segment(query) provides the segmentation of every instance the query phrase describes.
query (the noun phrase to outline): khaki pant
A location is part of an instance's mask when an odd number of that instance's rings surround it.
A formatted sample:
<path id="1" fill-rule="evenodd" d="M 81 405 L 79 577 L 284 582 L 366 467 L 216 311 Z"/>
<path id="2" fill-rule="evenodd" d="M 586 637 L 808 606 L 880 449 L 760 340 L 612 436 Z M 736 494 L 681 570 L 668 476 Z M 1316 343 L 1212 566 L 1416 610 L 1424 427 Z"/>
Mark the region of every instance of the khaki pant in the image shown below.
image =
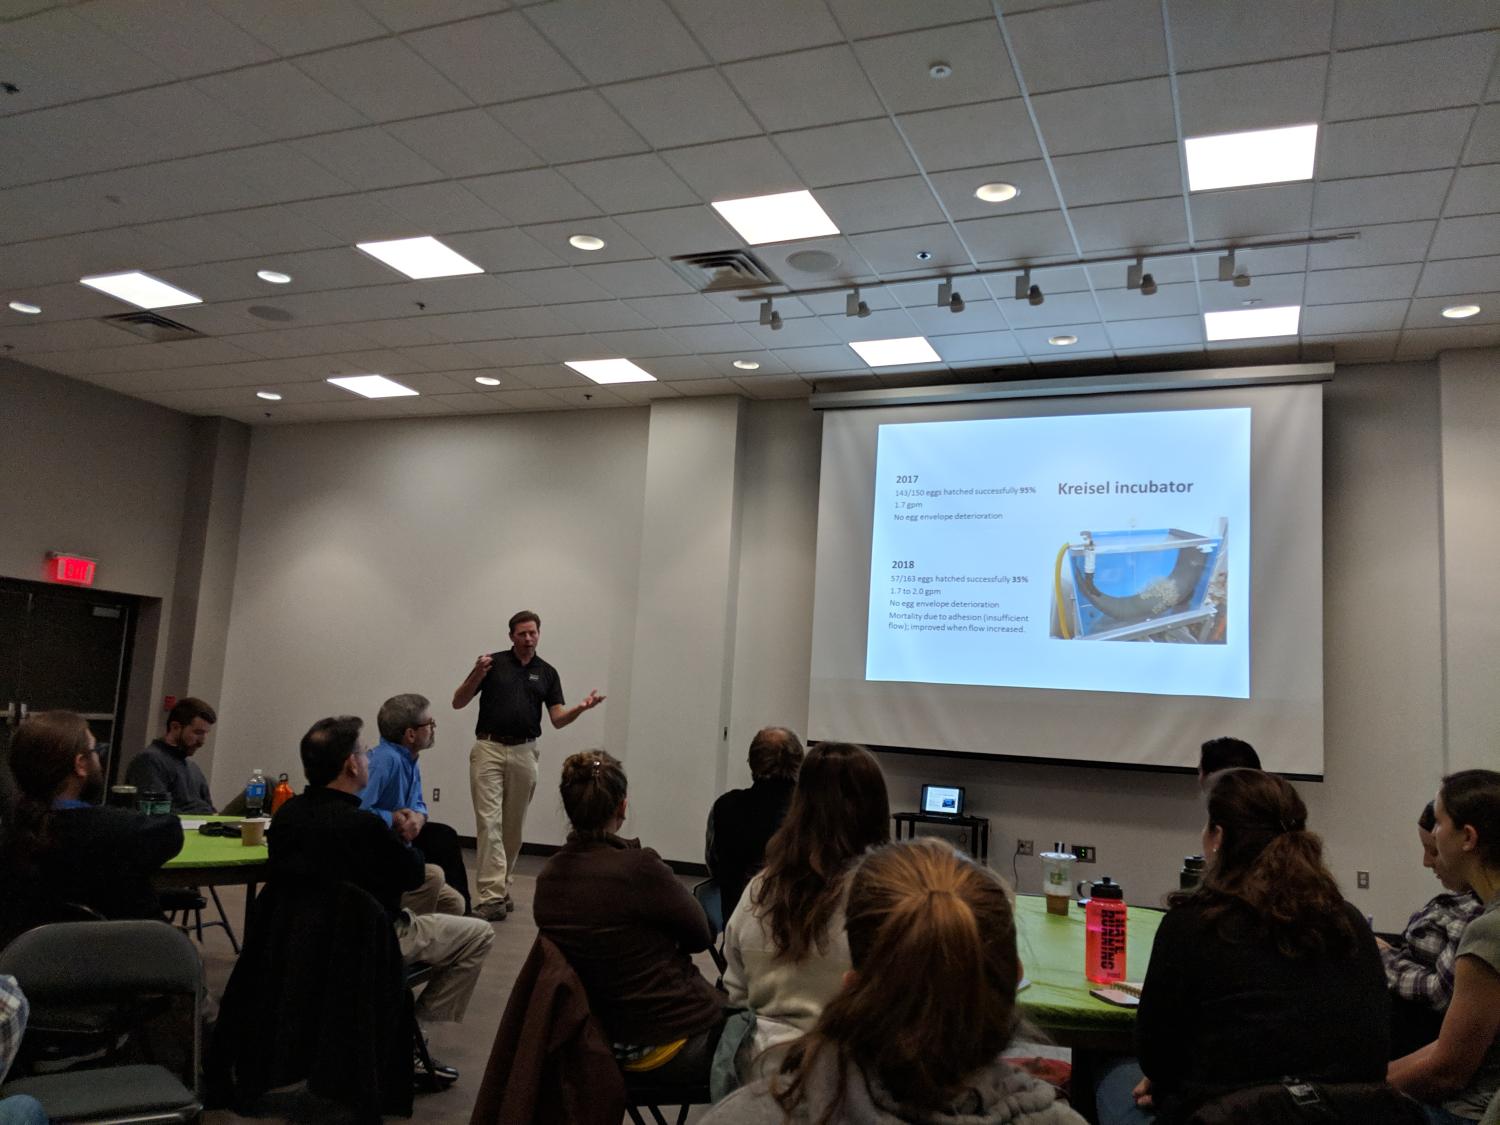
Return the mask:
<path id="1" fill-rule="evenodd" d="M 516 861 L 521 849 L 525 816 L 537 784 L 539 749 L 535 740 L 513 746 L 486 740 L 476 740 L 470 754 L 471 789 L 476 823 L 477 859 L 475 907 L 504 898 L 508 895 Z"/>
<path id="2" fill-rule="evenodd" d="M 420 887 L 402 895 L 401 906 L 417 915 L 427 914 L 464 915 L 465 909 L 462 895 L 446 883 L 443 869 L 433 864 L 426 864 L 424 881 Z"/>
<path id="3" fill-rule="evenodd" d="M 437 970 L 416 1002 L 416 1016 L 421 1023 L 458 1021 L 462 1018 L 494 938 L 494 926 L 479 919 L 440 914 L 413 915 L 408 909 L 394 923 L 404 963 L 424 962 Z"/>

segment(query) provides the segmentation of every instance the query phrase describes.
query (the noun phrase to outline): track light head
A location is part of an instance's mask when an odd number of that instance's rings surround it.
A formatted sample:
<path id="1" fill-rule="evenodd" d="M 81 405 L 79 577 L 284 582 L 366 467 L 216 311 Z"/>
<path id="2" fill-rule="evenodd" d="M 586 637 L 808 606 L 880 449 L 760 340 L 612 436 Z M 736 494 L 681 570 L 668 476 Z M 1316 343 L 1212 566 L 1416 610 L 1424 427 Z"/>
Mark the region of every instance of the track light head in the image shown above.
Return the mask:
<path id="1" fill-rule="evenodd" d="M 956 314 L 963 312 L 966 306 L 964 301 L 959 293 L 953 292 L 947 304 L 947 306 L 950 312 Z"/>
<path id="2" fill-rule="evenodd" d="M 1234 275 L 1233 280 L 1234 287 L 1250 287 L 1252 279 L 1247 270 Z"/>
<path id="3" fill-rule="evenodd" d="M 768 323 L 771 331 L 780 331 L 783 325 L 783 320 L 781 314 L 773 311 L 770 316 Z"/>
<path id="4" fill-rule="evenodd" d="M 1157 284 L 1152 274 L 1146 273 L 1142 275 L 1139 288 L 1143 296 L 1151 296 L 1157 294 Z"/>
<path id="5" fill-rule="evenodd" d="M 855 287 L 846 297 L 845 316 L 852 318 L 864 318 L 870 315 L 871 311 L 867 303 L 859 297 L 859 288 Z"/>
<path id="6" fill-rule="evenodd" d="M 1045 299 L 1043 292 L 1038 285 L 1031 285 L 1027 294 L 1027 300 L 1029 305 L 1034 306 L 1039 306 L 1043 304 Z"/>

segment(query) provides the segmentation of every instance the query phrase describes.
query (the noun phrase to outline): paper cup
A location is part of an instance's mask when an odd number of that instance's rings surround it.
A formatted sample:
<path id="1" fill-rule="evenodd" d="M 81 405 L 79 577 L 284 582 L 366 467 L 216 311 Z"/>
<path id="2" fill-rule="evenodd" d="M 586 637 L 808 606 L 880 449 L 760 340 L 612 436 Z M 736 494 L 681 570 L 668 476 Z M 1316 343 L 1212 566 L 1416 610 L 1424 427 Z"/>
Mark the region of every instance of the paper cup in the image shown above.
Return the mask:
<path id="1" fill-rule="evenodd" d="M 242 821 L 240 826 L 242 845 L 249 847 L 255 847 L 264 846 L 266 842 L 266 831 L 269 821 L 263 818 L 253 818 Z"/>

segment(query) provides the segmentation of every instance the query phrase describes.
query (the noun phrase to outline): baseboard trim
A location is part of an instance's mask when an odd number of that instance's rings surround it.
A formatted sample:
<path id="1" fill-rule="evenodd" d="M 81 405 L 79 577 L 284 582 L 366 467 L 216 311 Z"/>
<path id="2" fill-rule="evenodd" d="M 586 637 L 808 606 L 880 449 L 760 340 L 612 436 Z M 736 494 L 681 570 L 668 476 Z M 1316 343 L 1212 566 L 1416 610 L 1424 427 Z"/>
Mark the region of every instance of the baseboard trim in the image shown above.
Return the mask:
<path id="1" fill-rule="evenodd" d="M 664 857 L 664 861 L 676 874 L 690 876 L 707 877 L 709 873 L 707 868 L 703 863 L 669 859 Z M 523 855 L 550 856 L 559 850 L 560 845 L 524 842 L 521 850 Z M 477 846 L 476 837 L 460 835 L 459 840 L 464 847 L 473 848 Z"/>

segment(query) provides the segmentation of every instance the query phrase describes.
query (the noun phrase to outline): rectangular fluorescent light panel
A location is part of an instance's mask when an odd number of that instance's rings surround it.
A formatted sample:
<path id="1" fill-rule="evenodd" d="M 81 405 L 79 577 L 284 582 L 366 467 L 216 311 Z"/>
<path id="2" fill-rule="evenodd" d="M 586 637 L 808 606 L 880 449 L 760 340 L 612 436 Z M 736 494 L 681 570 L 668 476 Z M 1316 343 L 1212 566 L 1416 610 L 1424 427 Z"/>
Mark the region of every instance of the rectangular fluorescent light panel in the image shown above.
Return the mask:
<path id="1" fill-rule="evenodd" d="M 396 382 L 382 375 L 359 375 L 355 376 L 331 377 L 326 381 L 362 396 L 371 399 L 419 395 L 419 392 Z"/>
<path id="2" fill-rule="evenodd" d="M 166 308 L 203 303 L 200 297 L 139 271 L 120 273 L 81 278 L 80 283 L 143 309 Z"/>
<path id="3" fill-rule="evenodd" d="M 712 206 L 749 244 L 756 245 L 836 235 L 841 232 L 808 191 L 800 191 L 712 202 Z"/>
<path id="4" fill-rule="evenodd" d="M 1185 140 L 1190 190 L 1195 192 L 1252 185 L 1307 180 L 1313 176 L 1318 125 L 1308 125 L 1189 138 Z"/>
<path id="5" fill-rule="evenodd" d="M 1207 341 L 1219 341 L 1297 335 L 1299 329 L 1300 305 L 1262 308 L 1251 308 L 1203 313 Z"/>
<path id="6" fill-rule="evenodd" d="M 597 384 L 608 384 L 656 381 L 654 376 L 627 359 L 620 358 L 602 360 L 568 361 L 564 364 Z"/>
<path id="7" fill-rule="evenodd" d="M 425 279 L 483 273 L 483 269 L 431 236 L 395 240 L 358 243 L 357 248 L 413 279 Z"/>
<path id="8" fill-rule="evenodd" d="M 870 367 L 942 362 L 939 356 L 923 336 L 850 342 L 851 346 Z"/>

